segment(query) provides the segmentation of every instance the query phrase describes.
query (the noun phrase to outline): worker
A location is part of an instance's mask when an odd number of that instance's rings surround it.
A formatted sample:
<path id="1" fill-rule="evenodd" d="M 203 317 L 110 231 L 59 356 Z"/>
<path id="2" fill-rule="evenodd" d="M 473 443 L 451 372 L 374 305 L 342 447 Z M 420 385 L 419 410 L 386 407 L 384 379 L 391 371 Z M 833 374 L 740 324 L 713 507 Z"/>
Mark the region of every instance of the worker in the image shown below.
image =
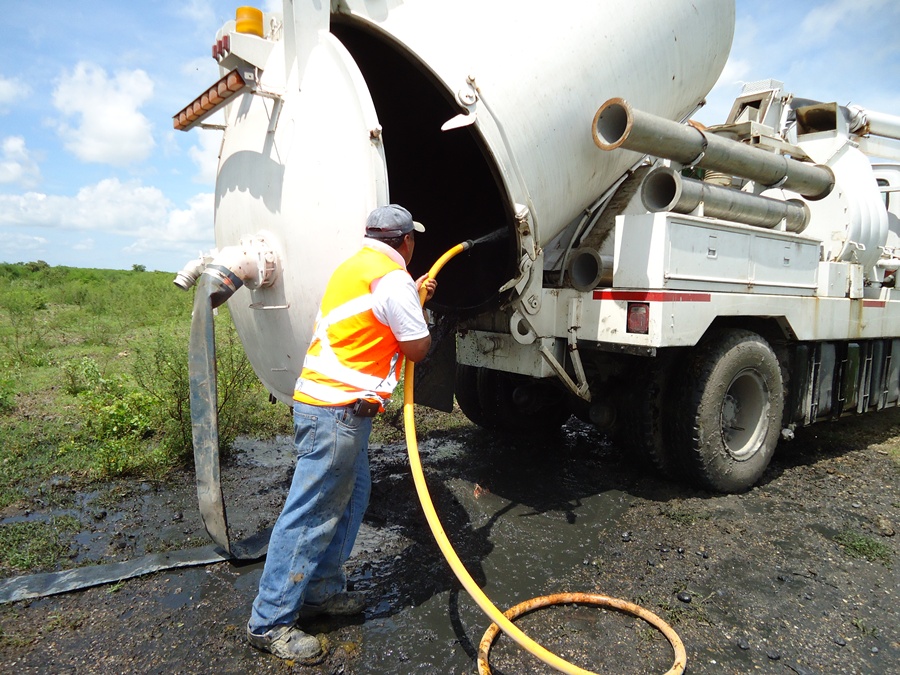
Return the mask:
<path id="1" fill-rule="evenodd" d="M 273 529 L 258 592 L 247 627 L 248 640 L 252 646 L 290 660 L 312 663 L 322 655 L 318 638 L 302 631 L 295 623 L 320 615 L 356 615 L 364 609 L 363 594 L 347 590 L 343 564 L 351 553 L 369 498 L 371 482 L 367 451 L 374 415 L 382 411 L 400 377 L 403 357 L 417 363 L 426 356 L 432 340 L 420 305 L 418 289 L 425 287 L 427 301 L 433 296 L 437 282 L 424 275 L 414 282 L 406 268 L 412 259 L 416 234 L 425 230 L 404 207 L 394 204 L 372 210 L 366 221 L 364 247 L 337 267 L 327 285 L 300 376 L 296 382 L 293 407 L 294 443 L 298 458 L 288 496 Z"/>

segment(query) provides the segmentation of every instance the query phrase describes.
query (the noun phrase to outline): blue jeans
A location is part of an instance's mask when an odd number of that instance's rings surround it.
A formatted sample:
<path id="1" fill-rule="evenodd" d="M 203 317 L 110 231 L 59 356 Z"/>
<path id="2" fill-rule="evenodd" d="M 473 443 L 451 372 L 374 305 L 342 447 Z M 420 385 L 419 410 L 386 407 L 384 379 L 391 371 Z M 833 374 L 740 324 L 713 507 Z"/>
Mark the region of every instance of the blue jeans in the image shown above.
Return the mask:
<path id="1" fill-rule="evenodd" d="M 351 552 L 368 504 L 371 485 L 368 458 L 368 443 L 373 418 L 357 417 L 346 407 L 320 407 L 294 402 L 294 442 L 298 456 L 291 486 L 282 511 L 274 526 L 257 596 L 253 604 L 249 626 L 254 633 L 261 634 L 278 625 L 295 623 L 303 603 L 318 604 L 345 590 L 346 580 L 342 567 Z"/>

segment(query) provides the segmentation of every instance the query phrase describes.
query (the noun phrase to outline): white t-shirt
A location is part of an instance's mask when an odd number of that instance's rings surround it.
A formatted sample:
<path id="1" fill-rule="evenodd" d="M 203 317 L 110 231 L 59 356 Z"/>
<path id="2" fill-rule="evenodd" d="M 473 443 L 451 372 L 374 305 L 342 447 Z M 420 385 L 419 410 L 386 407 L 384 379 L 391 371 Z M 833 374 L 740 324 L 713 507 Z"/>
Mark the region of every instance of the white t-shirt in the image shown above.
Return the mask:
<path id="1" fill-rule="evenodd" d="M 409 341 L 426 337 L 429 333 L 428 327 L 424 319 L 416 287 L 409 274 L 402 270 L 394 270 L 378 280 L 373 291 L 373 313 L 380 322 L 390 327 L 398 341 Z"/>
<path id="2" fill-rule="evenodd" d="M 389 327 L 398 341 L 408 341 L 424 338 L 430 334 L 423 313 L 415 283 L 405 269 L 391 271 L 375 283 L 372 290 L 373 300 L 373 313 L 378 320 Z M 402 257 L 392 248 L 380 242 L 367 239 L 365 245 L 386 254 L 400 264 L 404 264 Z"/>

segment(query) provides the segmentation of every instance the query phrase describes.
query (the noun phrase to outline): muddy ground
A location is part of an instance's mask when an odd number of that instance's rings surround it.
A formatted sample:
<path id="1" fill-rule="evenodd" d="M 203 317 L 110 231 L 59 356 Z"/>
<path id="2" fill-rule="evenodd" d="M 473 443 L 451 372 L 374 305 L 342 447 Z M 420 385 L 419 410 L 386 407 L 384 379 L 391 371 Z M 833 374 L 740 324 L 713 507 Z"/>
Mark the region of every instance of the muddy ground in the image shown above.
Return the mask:
<path id="1" fill-rule="evenodd" d="M 438 513 L 472 575 L 501 608 L 540 594 L 564 591 L 595 592 L 636 602 L 670 622 L 686 645 L 689 673 L 900 673 L 900 512 L 900 468 L 888 449 L 900 445 L 900 412 L 894 411 L 800 430 L 796 441 L 783 445 L 759 486 L 742 495 L 715 495 L 650 475 L 623 456 L 599 433 L 572 419 L 556 437 L 523 441 L 491 435 L 471 427 L 433 435 L 422 444 L 423 459 Z M 403 445 L 372 447 L 373 493 L 364 528 L 349 567 L 351 584 L 370 599 L 366 616 L 344 621 L 322 620 L 306 626 L 326 644 L 328 654 L 319 665 L 304 668 L 252 650 L 244 641 L 244 627 L 262 564 L 225 562 L 163 572 L 80 591 L 0 606 L 0 671 L 7 673 L 416 673 L 474 673 L 476 648 L 489 622 L 456 582 L 432 540 L 416 499 Z M 47 487 L 17 512 L 0 514 L 5 519 L 45 517 L 52 510 L 77 515 L 84 529 L 72 538 L 70 557 L 75 564 L 129 559 L 163 549 L 207 545 L 196 507 L 191 473 L 167 483 L 121 482 L 85 495 L 60 482 Z M 671 666 L 672 652 L 664 638 L 646 624 L 613 611 L 582 606 L 553 607 L 521 618 L 518 624 L 547 647 L 585 667 L 608 673 L 663 673 Z M 229 516 L 238 536 L 248 535 L 273 523 L 292 474 L 290 446 L 283 438 L 279 443 L 245 442 L 223 470 Z M 494 674 L 550 672 L 502 636 L 490 655 Z M 845 544 L 852 538 L 875 546 L 882 559 L 855 557 Z"/>

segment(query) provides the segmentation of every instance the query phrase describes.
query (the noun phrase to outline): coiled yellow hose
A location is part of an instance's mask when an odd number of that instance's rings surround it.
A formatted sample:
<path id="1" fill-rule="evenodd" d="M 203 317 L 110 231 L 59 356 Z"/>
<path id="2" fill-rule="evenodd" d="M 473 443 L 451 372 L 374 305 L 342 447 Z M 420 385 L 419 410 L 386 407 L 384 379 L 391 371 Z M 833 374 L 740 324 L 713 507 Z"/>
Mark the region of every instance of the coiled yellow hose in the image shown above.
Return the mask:
<path id="1" fill-rule="evenodd" d="M 468 572 L 449 541 L 434 508 L 425 480 L 417 443 L 414 416 L 414 364 L 408 360 L 405 367 L 404 398 L 404 426 L 411 469 L 417 493 L 431 531 L 440 549 L 455 575 L 468 593 L 493 622 L 481 641 L 478 658 L 479 674 L 489 675 L 488 656 L 491 644 L 501 630 L 526 650 L 556 670 L 571 675 L 596 675 L 554 654 L 530 638 L 512 623 L 512 619 L 533 609 L 554 604 L 581 603 L 607 606 L 635 615 L 651 624 L 663 633 L 672 645 L 675 655 L 673 666 L 665 675 L 682 675 L 686 664 L 686 654 L 682 641 L 670 626 L 656 615 L 632 603 L 596 594 L 574 593 L 563 593 L 535 598 L 516 605 L 504 614 L 487 597 Z M 428 278 L 434 278 L 448 261 L 474 244 L 468 241 L 454 246 L 437 260 L 428 272 Z M 425 287 L 420 290 L 420 299 L 424 303 Z"/>

